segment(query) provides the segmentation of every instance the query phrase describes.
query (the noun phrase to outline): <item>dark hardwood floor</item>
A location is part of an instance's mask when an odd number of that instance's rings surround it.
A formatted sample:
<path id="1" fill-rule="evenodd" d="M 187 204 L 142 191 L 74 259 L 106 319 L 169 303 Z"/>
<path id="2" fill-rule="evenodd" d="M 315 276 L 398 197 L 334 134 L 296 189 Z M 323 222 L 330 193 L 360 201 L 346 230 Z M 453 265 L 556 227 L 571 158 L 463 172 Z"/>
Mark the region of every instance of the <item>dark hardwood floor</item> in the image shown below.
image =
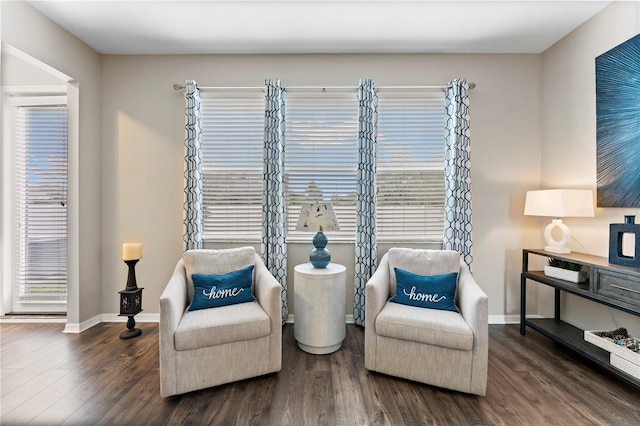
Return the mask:
<path id="1" fill-rule="evenodd" d="M 640 389 L 610 376 L 532 330 L 524 337 L 519 334 L 517 325 L 490 325 L 489 379 L 486 398 L 463 394 L 366 371 L 363 366 L 364 331 L 349 324 L 343 349 L 329 355 L 316 356 L 300 351 L 295 344 L 292 324 L 285 325 L 283 335 L 283 366 L 281 372 L 166 399 L 159 396 L 158 325 L 150 323 L 137 324 L 143 331 L 142 337 L 126 340 L 117 338 L 125 325 L 120 323 L 102 323 L 78 335 L 62 333 L 62 324 L 1 324 L 0 424 L 71 425 L 192 425 L 209 424 L 232 425 L 449 425 L 640 425 Z"/>

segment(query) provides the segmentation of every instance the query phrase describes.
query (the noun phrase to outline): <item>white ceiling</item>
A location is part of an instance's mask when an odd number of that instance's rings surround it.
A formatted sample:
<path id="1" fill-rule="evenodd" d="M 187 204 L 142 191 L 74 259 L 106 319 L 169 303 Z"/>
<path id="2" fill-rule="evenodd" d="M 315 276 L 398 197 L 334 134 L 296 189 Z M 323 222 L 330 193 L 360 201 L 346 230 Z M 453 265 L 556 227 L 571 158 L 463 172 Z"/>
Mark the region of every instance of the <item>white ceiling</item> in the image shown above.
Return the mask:
<path id="1" fill-rule="evenodd" d="M 216 0 L 186 1 L 156 0 L 128 1 L 120 0 L 98 1 L 26 0 L 34 7 L 100 53 L 112 54 L 307 53 L 541 53 L 608 5 L 611 1 L 414 1 L 350 0 L 332 1 L 295 0 L 222 1 Z"/>

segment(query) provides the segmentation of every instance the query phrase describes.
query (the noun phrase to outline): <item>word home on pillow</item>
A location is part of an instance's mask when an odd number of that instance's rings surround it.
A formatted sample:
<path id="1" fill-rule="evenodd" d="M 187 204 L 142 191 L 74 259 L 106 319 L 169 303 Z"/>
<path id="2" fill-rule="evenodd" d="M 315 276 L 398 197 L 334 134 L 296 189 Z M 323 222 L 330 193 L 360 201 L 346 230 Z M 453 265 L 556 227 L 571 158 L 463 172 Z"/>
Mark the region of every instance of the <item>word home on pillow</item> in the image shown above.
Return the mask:
<path id="1" fill-rule="evenodd" d="M 420 275 L 409 272 L 399 268 L 395 268 L 397 285 L 396 290 L 396 295 L 389 300 L 392 302 L 418 307 L 460 312 L 455 304 L 455 297 L 457 286 L 457 279 L 458 273 L 454 272 L 437 275 Z"/>
<path id="2" fill-rule="evenodd" d="M 194 298 L 188 310 L 192 311 L 254 301 L 255 299 L 251 291 L 252 285 L 252 276 L 254 265 L 251 265 L 244 268 L 224 274 L 192 274 L 192 278 L 194 285 Z"/>

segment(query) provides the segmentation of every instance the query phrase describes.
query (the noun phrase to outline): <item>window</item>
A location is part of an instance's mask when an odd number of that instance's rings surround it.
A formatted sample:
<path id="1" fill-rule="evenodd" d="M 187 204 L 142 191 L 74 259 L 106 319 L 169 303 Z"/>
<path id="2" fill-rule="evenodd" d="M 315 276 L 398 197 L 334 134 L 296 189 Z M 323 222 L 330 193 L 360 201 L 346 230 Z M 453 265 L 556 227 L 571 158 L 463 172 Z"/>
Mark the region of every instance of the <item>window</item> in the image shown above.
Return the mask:
<path id="1" fill-rule="evenodd" d="M 444 96 L 441 92 L 425 93 L 403 93 L 380 91 L 378 106 L 377 207 L 377 231 L 379 240 L 392 242 L 442 240 L 444 223 L 444 140 L 445 118 Z"/>
<path id="2" fill-rule="evenodd" d="M 444 223 L 444 138 L 445 118 L 444 97 L 442 92 L 413 93 L 383 90 L 378 93 L 378 151 L 377 176 L 378 194 L 377 217 L 378 239 L 389 242 L 434 241 L 441 242 Z M 293 90 L 287 93 L 285 160 L 285 188 L 287 231 L 290 241 L 308 236 L 295 230 L 302 202 L 324 200 L 333 204 L 341 227 L 333 236 L 352 240 L 355 232 L 355 215 L 358 150 L 358 108 L 355 90 L 343 93 L 313 92 Z M 264 93 L 202 93 L 204 231 L 205 239 L 221 241 L 260 241 L 262 232 Z"/>
<path id="3" fill-rule="evenodd" d="M 311 93 L 293 92 L 287 94 L 285 163 L 287 216 L 288 236 L 293 237 L 302 237 L 303 233 L 295 231 L 302 203 L 317 200 L 324 200 L 333 204 L 340 226 L 340 231 L 334 232 L 335 236 L 353 239 L 355 231 L 355 217 L 358 147 L 357 137 L 358 129 L 358 107 L 355 91 L 347 93 Z"/>
<path id="4" fill-rule="evenodd" d="M 264 96 L 263 92 L 247 93 L 202 93 L 202 116 L 203 208 L 204 238 L 208 240 L 227 241 L 260 241 L 262 230 L 263 153 L 264 125 Z"/>
<path id="5" fill-rule="evenodd" d="M 12 280 L 15 284 L 12 305 L 13 312 L 28 311 L 59 312 L 66 310 L 67 288 L 67 139 L 68 124 L 66 98 L 62 96 L 48 97 L 17 97 L 11 99 L 12 150 L 9 157 L 14 160 L 11 166 L 13 187 L 14 210 L 12 214 L 11 238 L 14 244 Z"/>

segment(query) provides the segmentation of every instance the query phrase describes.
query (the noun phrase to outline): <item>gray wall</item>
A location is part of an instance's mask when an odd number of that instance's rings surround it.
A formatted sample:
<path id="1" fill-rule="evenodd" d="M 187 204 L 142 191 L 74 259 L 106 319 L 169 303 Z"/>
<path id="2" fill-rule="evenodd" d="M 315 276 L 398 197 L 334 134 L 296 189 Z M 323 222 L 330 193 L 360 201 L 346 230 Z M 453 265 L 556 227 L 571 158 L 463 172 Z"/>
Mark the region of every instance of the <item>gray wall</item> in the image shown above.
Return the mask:
<path id="1" fill-rule="evenodd" d="M 360 78 L 370 77 L 379 85 L 441 85 L 456 77 L 465 77 L 478 85 L 471 93 L 471 121 L 474 206 L 474 270 L 477 280 L 490 297 L 490 314 L 499 317 L 518 314 L 520 251 L 524 245 L 535 245 L 538 232 L 529 232 L 522 212 L 524 192 L 540 180 L 540 96 L 541 55 L 440 55 L 346 54 L 341 55 L 222 55 L 104 56 L 102 60 L 102 247 L 102 312 L 115 312 L 117 307 L 115 295 L 124 283 L 125 270 L 120 259 L 120 244 L 128 239 L 144 243 L 144 258 L 137 266 L 139 280 L 145 287 L 145 312 L 157 312 L 157 301 L 182 251 L 182 207 L 184 119 L 184 93 L 172 89 L 172 83 L 193 79 L 203 86 L 262 86 L 265 78 L 280 78 L 286 85 L 356 85 Z M 352 313 L 354 244 L 330 243 L 334 261 L 348 267 L 347 313 Z M 289 244 L 289 289 L 293 290 L 293 266 L 306 261 L 311 244 Z"/>
<path id="2" fill-rule="evenodd" d="M 546 188 L 567 187 L 590 189 L 596 190 L 596 110 L 595 87 L 595 58 L 610 49 L 640 33 L 640 2 L 612 2 L 614 3 L 544 53 L 542 73 L 542 127 L 543 131 L 541 185 Z M 568 218 L 564 221 L 569 227 L 576 240 L 570 243 L 570 249 L 608 257 L 610 223 L 622 223 L 624 214 L 640 216 L 640 209 L 597 208 L 595 218 Z M 585 329 L 612 329 L 625 326 L 632 335 L 640 335 L 640 318 L 569 295 L 564 300 L 562 308 L 566 321 Z M 553 316 L 553 302 L 551 292 L 547 290 L 540 298 L 540 311 L 546 316 Z"/>

